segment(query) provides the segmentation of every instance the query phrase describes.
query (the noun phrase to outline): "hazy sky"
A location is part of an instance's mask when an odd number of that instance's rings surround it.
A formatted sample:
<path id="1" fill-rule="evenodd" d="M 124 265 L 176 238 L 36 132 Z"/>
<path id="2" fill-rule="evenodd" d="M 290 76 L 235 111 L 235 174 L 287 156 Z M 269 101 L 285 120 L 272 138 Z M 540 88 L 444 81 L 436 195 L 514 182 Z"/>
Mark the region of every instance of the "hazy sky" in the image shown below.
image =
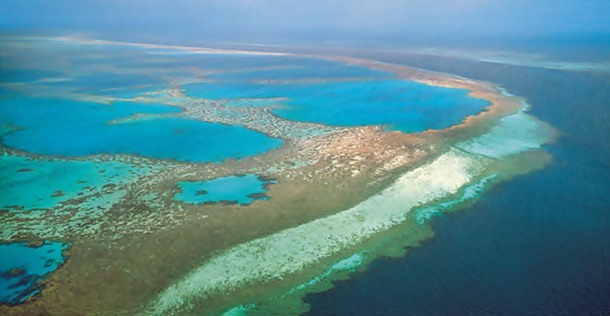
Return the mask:
<path id="1" fill-rule="evenodd" d="M 287 39 L 303 37 L 340 40 L 358 39 L 374 37 L 420 37 L 453 38 L 499 35 L 528 36 L 560 34 L 610 34 L 610 0 L 322 0 L 185 0 L 181 1 L 141 0 L 0 0 L 0 27 L 3 32 L 22 31 L 27 30 L 73 32 L 121 36 L 158 34 L 177 37 L 250 42 Z"/>

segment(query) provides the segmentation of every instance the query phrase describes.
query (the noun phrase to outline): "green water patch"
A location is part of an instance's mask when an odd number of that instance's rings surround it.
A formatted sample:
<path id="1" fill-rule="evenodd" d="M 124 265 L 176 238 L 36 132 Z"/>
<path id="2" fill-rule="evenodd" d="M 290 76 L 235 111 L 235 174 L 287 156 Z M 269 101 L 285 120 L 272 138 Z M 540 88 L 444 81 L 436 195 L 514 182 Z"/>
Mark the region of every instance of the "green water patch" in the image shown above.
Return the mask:
<path id="1" fill-rule="evenodd" d="M 423 224 L 435 217 L 439 216 L 445 212 L 454 208 L 459 205 L 478 198 L 484 191 L 497 177 L 496 173 L 491 175 L 483 178 L 477 182 L 468 186 L 461 190 L 459 197 L 440 202 L 433 205 L 417 209 L 414 213 L 414 217 L 417 223 Z"/>
<path id="2" fill-rule="evenodd" d="M 178 186 L 181 191 L 173 199 L 191 204 L 208 204 L 212 203 L 233 204 L 248 205 L 257 200 L 268 200 L 269 198 L 265 193 L 269 184 L 277 183 L 276 180 L 270 179 L 252 174 L 237 175 L 226 177 L 218 178 L 206 181 L 189 181 L 179 182 Z"/>

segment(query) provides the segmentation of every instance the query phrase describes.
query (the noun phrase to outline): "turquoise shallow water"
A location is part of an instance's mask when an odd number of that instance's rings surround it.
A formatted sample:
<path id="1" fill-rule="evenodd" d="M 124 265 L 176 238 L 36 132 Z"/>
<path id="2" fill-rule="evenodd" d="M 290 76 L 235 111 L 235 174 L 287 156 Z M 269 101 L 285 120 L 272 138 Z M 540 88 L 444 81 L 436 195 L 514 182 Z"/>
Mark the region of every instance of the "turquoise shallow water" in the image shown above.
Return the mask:
<path id="1" fill-rule="evenodd" d="M 266 186 L 271 183 L 277 183 L 272 180 L 264 180 L 253 174 L 249 174 L 241 176 L 232 176 L 213 179 L 208 181 L 186 182 L 179 182 L 178 185 L 181 190 L 173 199 L 192 204 L 214 203 L 223 201 L 232 202 L 243 205 L 247 205 L 251 203 L 255 200 L 266 200 L 269 198 L 263 194 L 267 191 Z"/>
<path id="2" fill-rule="evenodd" d="M 130 165 L 116 162 L 68 161 L 56 161 L 34 160 L 29 158 L 3 155 L 0 159 L 0 193 L 0 209 L 7 209 L 11 211 L 25 211 L 35 209 L 46 209 L 56 207 L 62 202 L 75 198 L 82 192 L 89 192 L 88 188 L 100 187 L 110 184 L 118 184 L 126 181 L 136 173 L 144 171 Z"/>
<path id="3" fill-rule="evenodd" d="M 465 117 L 479 113 L 488 105 L 487 101 L 470 98 L 467 90 L 452 89 L 430 86 L 410 81 L 394 79 L 390 77 L 384 79 L 349 81 L 332 81 L 309 83 L 295 83 L 267 84 L 247 82 L 213 83 L 200 83 L 186 86 L 186 93 L 195 97 L 211 99 L 266 98 L 286 97 L 288 100 L 281 102 L 281 106 L 272 110 L 276 115 L 294 121 L 314 122 L 334 126 L 386 125 L 389 129 L 407 132 L 418 132 L 430 129 L 442 129 L 460 123 Z"/>
<path id="4" fill-rule="evenodd" d="M 2 123 L 17 126 L 22 129 L 4 135 L 3 140 L 4 144 L 10 147 L 42 155 L 81 156 L 106 153 L 111 154 L 133 154 L 155 158 L 197 162 L 221 161 L 227 158 L 240 158 L 261 153 L 280 146 L 282 141 L 268 137 L 263 134 L 237 126 L 228 126 L 203 122 L 181 118 L 160 118 L 109 124 L 113 120 L 125 118 L 137 113 L 156 114 L 179 112 L 179 109 L 169 106 L 123 102 L 105 105 L 95 103 L 60 99 L 29 98 L 24 96 L 0 101 L 0 113 L 2 113 Z M 231 141 L 240 139 L 239 146 Z"/>
<path id="5" fill-rule="evenodd" d="M 398 79 L 389 73 L 335 62 L 302 57 L 187 53 L 176 50 L 76 44 L 67 41 L 21 41 L 13 52 L 8 44 L 0 64 L 9 84 L 0 86 L 0 136 L 3 145 L 41 156 L 36 159 L 8 156 L 0 156 L 0 209 L 32 216 L 42 212 L 27 212 L 34 209 L 60 210 L 61 203 L 79 196 L 95 196 L 79 205 L 79 216 L 103 215 L 98 204 L 110 207 L 118 198 L 113 194 L 103 194 L 105 185 L 132 181 L 148 169 L 120 163 L 96 161 L 70 161 L 71 158 L 99 154 L 129 154 L 161 159 L 195 162 L 220 162 L 228 158 L 238 159 L 263 153 L 281 146 L 283 141 L 243 127 L 209 123 L 178 117 L 152 117 L 141 120 L 124 120 L 136 114 L 152 115 L 179 114 L 180 108 L 134 102 L 114 102 L 109 105 L 72 100 L 73 94 L 130 98 L 151 91 L 159 92 L 168 88 L 184 88 L 189 96 L 222 100 L 229 106 L 271 107 L 274 114 L 290 120 L 313 122 L 336 126 L 382 125 L 395 130 L 413 132 L 447 127 L 483 110 L 487 102 L 468 97 L 468 91 L 435 87 Z M 4 271 L 25 266 L 27 279 L 3 278 L 0 287 L 3 302 L 18 303 L 39 292 L 36 282 L 56 268 L 63 260 L 61 254 L 64 244 L 47 242 L 41 248 L 31 248 L 22 243 L 0 245 L 1 258 L 17 258 L 0 266 Z M 267 185 L 275 182 L 249 174 L 192 182 L 180 182 L 176 200 L 194 204 L 229 202 L 244 205 L 266 199 Z M 61 159 L 45 160 L 45 155 L 61 156 Z M 202 80 L 206 83 L 184 84 Z"/>
<path id="6" fill-rule="evenodd" d="M 30 297 L 40 292 L 38 282 L 65 262 L 62 252 L 70 246 L 64 243 L 47 241 L 39 247 L 30 247 L 24 242 L 5 244 L 0 244 L 0 304 L 17 304 L 23 302 Z"/>
<path id="7" fill-rule="evenodd" d="M 429 86 L 395 78 L 392 73 L 321 59 L 292 56 L 273 56 L 238 54 L 198 53 L 167 49 L 104 45 L 83 45 L 67 42 L 39 41 L 21 41 L 20 46 L 25 43 L 45 52 L 47 58 L 54 63 L 42 63 L 37 59 L 29 60 L 29 65 L 22 65 L 22 60 L 9 54 L 2 66 L 8 69 L 8 81 L 34 80 L 52 77 L 66 80 L 37 82 L 33 86 L 51 91 L 67 91 L 88 94 L 124 97 L 133 97 L 149 91 L 178 86 L 184 87 L 188 95 L 201 98 L 230 100 L 226 103 L 231 106 L 251 105 L 258 106 L 276 106 L 279 102 L 244 102 L 236 99 L 245 98 L 286 98 L 273 113 L 290 120 L 312 122 L 337 126 L 387 125 L 389 129 L 407 132 L 417 132 L 429 129 L 441 129 L 460 123 L 465 117 L 479 113 L 488 104 L 484 101 L 468 97 L 468 91 Z M 182 85 L 194 79 L 207 81 L 203 83 Z M 66 64 L 71 66 L 59 69 L 53 64 Z M 444 112 L 442 116 L 436 115 L 440 111 Z"/>

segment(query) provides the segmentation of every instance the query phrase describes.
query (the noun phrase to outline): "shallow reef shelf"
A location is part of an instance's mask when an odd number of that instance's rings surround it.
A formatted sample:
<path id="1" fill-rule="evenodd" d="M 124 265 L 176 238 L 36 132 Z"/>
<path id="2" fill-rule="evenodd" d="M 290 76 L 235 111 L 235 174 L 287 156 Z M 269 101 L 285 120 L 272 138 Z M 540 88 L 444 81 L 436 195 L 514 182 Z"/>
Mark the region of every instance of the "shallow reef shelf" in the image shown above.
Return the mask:
<path id="1" fill-rule="evenodd" d="M 217 254 L 177 282 L 162 292 L 150 306 L 150 313 L 157 315 L 182 314 L 198 301 L 206 300 L 220 293 L 233 292 L 249 284 L 264 283 L 273 280 L 280 280 L 298 273 L 306 273 L 307 269 L 350 249 L 404 222 L 412 215 L 422 221 L 430 215 L 412 212 L 429 204 L 440 202 L 439 208 L 450 207 L 474 198 L 482 189 L 501 169 L 493 170 L 495 164 L 502 163 L 505 159 L 534 149 L 551 140 L 552 130 L 528 115 L 521 112 L 508 117 L 488 133 L 459 144 L 430 163 L 407 172 L 380 193 L 347 210 L 235 246 Z M 522 126 L 531 127 L 527 133 L 513 133 Z M 486 144 L 505 144 L 490 147 Z M 453 199 L 453 203 L 447 203 L 445 199 Z"/>

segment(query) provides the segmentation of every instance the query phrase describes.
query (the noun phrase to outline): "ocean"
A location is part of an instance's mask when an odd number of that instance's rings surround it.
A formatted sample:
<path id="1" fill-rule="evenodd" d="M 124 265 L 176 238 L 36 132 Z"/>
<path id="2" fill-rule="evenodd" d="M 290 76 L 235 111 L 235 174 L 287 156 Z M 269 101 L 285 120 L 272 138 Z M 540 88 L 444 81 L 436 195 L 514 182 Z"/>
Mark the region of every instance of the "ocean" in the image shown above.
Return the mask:
<path id="1" fill-rule="evenodd" d="M 610 311 L 610 199 L 607 194 L 610 183 L 610 74 L 606 72 L 563 71 L 529 66 L 519 66 L 437 56 L 396 54 L 377 55 L 380 60 L 405 64 L 499 84 L 511 93 L 525 98 L 531 106 L 530 113 L 557 128 L 562 134 L 558 141 L 543 147 L 554 156 L 551 164 L 542 169 L 500 184 L 485 193 L 475 205 L 461 211 L 444 215 L 433 220 L 435 236 L 418 247 L 409 249 L 405 258 L 387 258 L 374 261 L 365 271 L 354 274 L 349 280 L 337 282 L 331 291 L 309 295 L 305 301 L 311 305 L 308 315 L 608 315 Z"/>
<path id="2" fill-rule="evenodd" d="M 453 58 L 443 54 L 366 53 L 371 59 L 403 64 L 498 84 L 530 105 L 529 113 L 558 129 L 563 134 L 556 142 L 544 146 L 554 160 L 543 168 L 501 183 L 502 170 L 483 174 L 493 159 L 532 149 L 551 138 L 551 133 L 522 111 L 503 118 L 486 134 L 454 144 L 452 149 L 408 172 L 381 193 L 337 213 L 302 222 L 291 220 L 304 204 L 313 211 L 320 194 L 323 208 L 329 196 L 312 189 L 313 196 L 301 195 L 311 174 L 324 180 L 314 185 L 336 189 L 358 181 L 360 171 L 383 160 L 359 155 L 398 148 L 395 158 L 405 158 L 406 135 L 367 128 L 342 128 L 375 125 L 392 131 L 417 132 L 450 127 L 483 110 L 489 101 L 472 98 L 468 90 L 427 85 L 397 78 L 388 72 L 331 61 L 291 56 L 196 53 L 178 49 L 78 43 L 54 39 L 16 41 L 31 46 L 30 55 L 8 50 L 14 61 L 3 64 L 11 80 L 1 86 L 2 173 L 8 176 L 0 181 L 3 228 L 2 256 L 18 251 L 24 262 L 3 262 L 2 303 L 16 304 L 14 312 L 63 308 L 68 300 L 69 310 L 89 311 L 93 303 L 123 311 L 154 307 L 156 312 L 190 313 L 213 306 L 215 312 L 244 310 L 260 314 L 270 310 L 301 311 L 300 294 L 325 288 L 325 284 L 355 269 L 348 281 L 338 281 L 331 291 L 306 296 L 311 315 L 484 315 L 605 314 L 610 310 L 610 203 L 605 193 L 610 186 L 609 73 L 586 64 L 519 60 L 520 56 L 484 62 L 476 54 Z M 76 287 L 99 289 L 74 302 L 61 282 L 67 279 L 82 280 L 102 253 L 107 262 L 124 263 L 134 272 L 128 275 L 102 272 L 76 283 Z M 382 247 L 424 240 L 421 246 L 408 249 L 406 257 L 374 259 L 377 253 L 396 253 Z M 404 235 L 418 235 L 412 241 L 385 243 L 381 232 L 388 231 L 387 238 L 397 238 L 395 224 L 406 221 Z M 380 151 L 370 133 L 391 134 L 396 138 Z M 463 210 L 441 215 L 440 210 L 476 199 L 477 203 Z M 519 155 L 522 166 L 540 166 L 540 155 Z M 308 137 L 326 136 L 337 145 L 329 149 Z M 37 54 L 46 55 L 47 65 L 26 62 Z M 335 168 L 345 168 L 350 177 L 333 179 Z M 444 199 L 440 204 L 418 208 L 435 196 Z M 57 248 L 52 258 L 37 255 L 51 246 Z M 141 235 L 145 243 L 120 238 Z M 370 237 L 370 249 L 356 247 Z M 156 256 L 159 248 L 172 248 L 166 255 Z M 61 284 L 46 295 L 38 295 L 54 284 Z M 287 207 L 273 205 L 289 196 Z M 260 229 L 269 223 L 277 225 L 275 230 Z M 152 258 L 142 265 L 132 258 Z M 285 293 L 270 286 L 277 281 Z M 27 265 L 32 257 L 40 267 Z"/>

